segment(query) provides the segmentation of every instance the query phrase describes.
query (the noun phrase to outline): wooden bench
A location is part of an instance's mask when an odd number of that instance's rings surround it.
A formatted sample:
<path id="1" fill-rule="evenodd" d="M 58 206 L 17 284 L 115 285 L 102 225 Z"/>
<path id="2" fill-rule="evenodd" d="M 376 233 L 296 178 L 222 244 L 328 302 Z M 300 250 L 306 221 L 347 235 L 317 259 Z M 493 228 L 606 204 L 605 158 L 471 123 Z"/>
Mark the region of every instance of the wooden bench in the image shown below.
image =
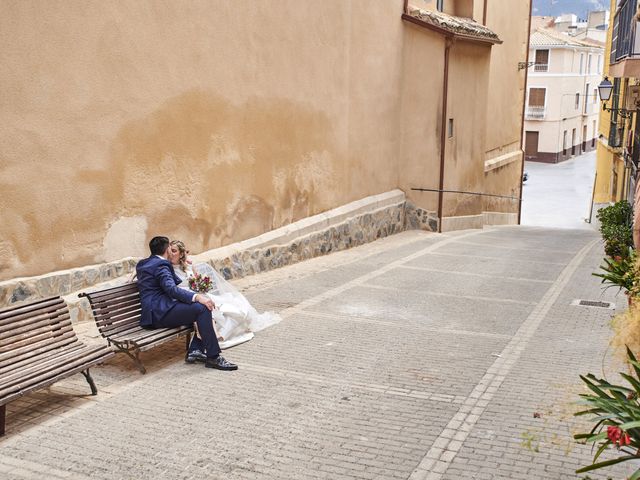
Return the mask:
<path id="1" fill-rule="evenodd" d="M 50 385 L 64 378 L 79 372 L 83 374 L 89 384 L 93 395 L 97 394 L 96 386 L 89 372 L 89 368 L 115 355 L 106 345 L 88 346 L 79 341 L 72 327 L 68 307 L 61 297 L 51 297 L 39 301 L 0 310 L 0 436 L 5 434 L 6 404 L 27 393 Z"/>
<path id="2" fill-rule="evenodd" d="M 144 374 L 146 370 L 139 357 L 140 352 L 146 350 L 182 335 L 186 335 L 187 349 L 190 339 L 190 335 L 193 330 L 193 326 L 184 326 L 173 328 L 166 328 L 150 329 L 139 326 L 141 311 L 140 298 L 137 281 L 120 286 L 87 293 L 82 293 L 78 295 L 88 299 L 100 334 L 118 351 L 124 353 L 134 361 L 140 372 Z"/>

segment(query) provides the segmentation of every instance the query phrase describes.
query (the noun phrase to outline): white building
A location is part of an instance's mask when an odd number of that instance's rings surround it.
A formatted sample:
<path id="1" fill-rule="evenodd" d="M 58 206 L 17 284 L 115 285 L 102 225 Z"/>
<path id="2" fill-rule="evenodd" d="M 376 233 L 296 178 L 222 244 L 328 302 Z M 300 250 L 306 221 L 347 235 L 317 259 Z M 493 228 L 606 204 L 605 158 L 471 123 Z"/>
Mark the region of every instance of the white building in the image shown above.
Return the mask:
<path id="1" fill-rule="evenodd" d="M 602 43 L 591 39 L 579 39 L 550 29 L 539 28 L 531 33 L 529 57 L 530 63 L 528 77 L 526 111 L 524 133 L 526 159 L 555 163 L 595 148 L 598 132 L 599 105 L 597 87 L 601 79 L 604 59 L 604 47 Z"/>

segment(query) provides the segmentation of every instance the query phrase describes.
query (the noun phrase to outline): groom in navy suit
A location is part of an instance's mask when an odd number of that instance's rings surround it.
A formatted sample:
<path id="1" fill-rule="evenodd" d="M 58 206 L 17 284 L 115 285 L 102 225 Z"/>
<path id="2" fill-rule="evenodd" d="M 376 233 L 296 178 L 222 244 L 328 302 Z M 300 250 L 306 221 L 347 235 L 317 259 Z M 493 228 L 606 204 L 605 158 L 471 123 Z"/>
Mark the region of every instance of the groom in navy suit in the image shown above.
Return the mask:
<path id="1" fill-rule="evenodd" d="M 220 349 L 212 321 L 211 311 L 214 307 L 213 301 L 207 296 L 177 287 L 180 280 L 175 273 L 171 262 L 173 254 L 170 248 L 170 242 L 167 237 L 156 236 L 149 243 L 151 254 L 148 258 L 141 260 L 136 267 L 142 307 L 140 325 L 149 328 L 167 328 L 196 323 L 201 338 L 194 336 L 189 347 L 186 360 L 189 364 L 198 361 L 204 362 L 206 367 L 224 370 L 237 370 L 237 365 L 227 361 L 220 354 Z"/>

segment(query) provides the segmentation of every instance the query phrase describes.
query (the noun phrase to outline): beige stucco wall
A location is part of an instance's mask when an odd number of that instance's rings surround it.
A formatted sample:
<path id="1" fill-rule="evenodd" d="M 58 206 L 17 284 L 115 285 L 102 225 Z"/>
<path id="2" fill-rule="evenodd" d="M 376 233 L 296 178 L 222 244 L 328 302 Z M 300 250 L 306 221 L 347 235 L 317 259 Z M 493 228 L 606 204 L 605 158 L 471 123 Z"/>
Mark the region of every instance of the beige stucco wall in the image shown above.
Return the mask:
<path id="1" fill-rule="evenodd" d="M 296 0 L 262 1 L 101 2 L 97 1 L 54 2 L 11 0 L 0 3 L 0 89 L 3 93 L 0 113 L 1 191 L 0 279 L 146 253 L 146 239 L 159 232 L 184 239 L 195 252 L 252 236 L 352 200 L 392 189 L 397 185 L 398 103 L 403 27 L 400 17 L 403 3 L 329 0 L 312 8 Z"/>
<path id="2" fill-rule="evenodd" d="M 479 98 L 487 98 L 491 49 L 487 46 L 474 44 L 467 42 L 457 42 L 452 46 L 450 56 L 447 119 L 453 119 L 454 125 L 453 136 L 446 135 L 445 156 L 446 168 L 443 189 L 470 192 L 483 192 L 484 170 L 485 135 L 474 132 L 483 132 L 488 106 L 487 101 L 477 102 Z M 482 203 L 476 195 L 452 193 L 444 193 L 443 216 L 476 215 L 482 213 Z"/>
<path id="3" fill-rule="evenodd" d="M 504 1 L 487 1 L 486 23 L 488 27 L 495 31 L 504 42 L 492 47 L 489 73 L 488 106 L 484 122 L 486 139 L 484 161 L 485 176 L 483 192 L 488 194 L 519 197 L 522 162 L 521 132 L 522 126 L 522 110 L 525 86 L 525 70 L 518 70 L 518 62 L 525 62 L 529 41 L 528 33 L 529 23 L 530 1 L 516 2 Z M 484 196 L 483 201 L 483 211 L 490 212 L 518 213 L 519 201 L 510 199 Z M 496 169 L 493 165 L 501 165 Z"/>
<path id="4" fill-rule="evenodd" d="M 420 27 L 407 24 L 404 33 L 404 46 L 401 109 L 401 117 L 412 121 L 402 120 L 399 185 L 411 201 L 425 210 L 436 211 L 438 207 L 438 194 L 434 192 L 420 192 L 410 190 L 414 188 L 437 189 L 439 184 L 440 160 L 440 129 L 443 93 L 445 40 L 443 36 Z M 424 52 L 431 52 L 427 59 Z"/>
<path id="5" fill-rule="evenodd" d="M 437 194 L 410 192 L 411 186 L 437 187 L 445 37 L 400 20 L 404 1 L 328 0 L 312 5 L 294 0 L 182 0 L 174 2 L 123 0 L 118 2 L 80 1 L 7 0 L 0 3 L 0 146 L 0 280 L 146 254 L 146 243 L 152 235 L 164 234 L 183 239 L 195 253 L 244 239 L 367 196 L 401 187 L 422 209 L 437 210 Z M 511 137 L 477 128 L 486 121 L 489 75 L 501 79 L 501 69 L 493 71 L 495 61 L 511 71 L 518 60 L 507 43 L 520 38 L 512 17 L 495 15 L 494 26 L 506 44 L 495 48 L 458 41 L 451 47 L 449 116 L 455 118 L 455 137 L 448 143 L 445 188 L 483 189 L 483 153 L 492 148 L 513 148 Z M 445 216 L 481 212 L 481 203 L 446 198 Z M 498 110 L 505 121 L 522 107 L 517 93 L 512 107 L 505 101 Z M 483 2 L 464 0 L 459 5 L 479 15 Z M 513 78 L 497 85 L 497 90 L 513 89 Z M 498 0 L 490 8 L 505 9 L 511 0 Z M 493 48 L 510 57 L 491 56 Z M 511 183 L 510 175 L 494 175 Z"/>

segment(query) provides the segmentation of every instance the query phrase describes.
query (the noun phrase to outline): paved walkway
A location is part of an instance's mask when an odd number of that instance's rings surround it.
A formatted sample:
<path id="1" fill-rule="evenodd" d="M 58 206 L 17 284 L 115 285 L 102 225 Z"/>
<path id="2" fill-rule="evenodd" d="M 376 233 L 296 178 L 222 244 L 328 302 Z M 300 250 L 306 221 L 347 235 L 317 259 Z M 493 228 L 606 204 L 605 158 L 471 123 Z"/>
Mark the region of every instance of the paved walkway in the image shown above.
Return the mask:
<path id="1" fill-rule="evenodd" d="M 590 462 L 590 449 L 572 443 L 574 402 L 582 388 L 577 374 L 616 371 L 606 356 L 611 310 L 571 305 L 574 299 L 604 300 L 625 303 L 610 290 L 603 295 L 597 279 L 591 275 L 601 261 L 602 247 L 594 231 L 532 227 L 505 227 L 440 235 L 421 232 L 407 232 L 358 248 L 245 279 L 237 283 L 258 308 L 280 311 L 284 321 L 256 335 L 255 340 L 227 351 L 227 357 L 240 365 L 238 372 L 221 372 L 183 363 L 182 340 L 143 355 L 150 373 L 142 375 L 123 357 L 94 370 L 100 393 L 97 397 L 85 396 L 88 387 L 80 375 L 8 405 L 8 434 L 0 443 L 0 478 L 105 479 L 443 479 L 572 479 L 575 469 Z"/>

